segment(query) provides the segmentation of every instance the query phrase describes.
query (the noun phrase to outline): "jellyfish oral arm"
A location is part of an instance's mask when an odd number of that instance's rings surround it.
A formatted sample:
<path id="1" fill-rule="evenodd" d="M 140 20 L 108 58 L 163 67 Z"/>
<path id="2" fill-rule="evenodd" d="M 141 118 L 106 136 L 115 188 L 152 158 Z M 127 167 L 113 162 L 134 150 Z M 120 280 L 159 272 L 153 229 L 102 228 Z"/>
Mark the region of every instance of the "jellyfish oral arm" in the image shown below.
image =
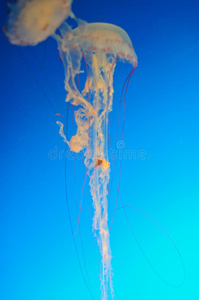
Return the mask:
<path id="1" fill-rule="evenodd" d="M 105 54 L 99 53 L 93 54 L 85 57 L 87 61 L 91 61 L 89 66 L 90 76 L 89 86 L 90 92 L 90 96 L 93 108 L 96 113 L 93 118 L 93 122 L 90 128 L 90 136 L 88 148 L 90 150 L 86 152 L 85 163 L 88 169 L 90 180 L 91 193 L 93 200 L 94 211 L 93 224 L 93 230 L 97 240 L 100 250 L 102 259 L 101 286 L 102 298 L 103 300 L 107 299 L 107 293 L 110 292 L 113 296 L 113 293 L 111 259 L 112 258 L 110 246 L 110 240 L 108 224 L 107 225 L 108 219 L 108 186 L 110 175 L 110 165 L 108 161 L 107 143 L 108 139 L 108 114 L 112 107 L 112 101 L 113 89 L 109 87 L 110 81 L 112 84 L 113 72 L 110 73 L 111 68 L 113 63 L 108 60 Z"/>

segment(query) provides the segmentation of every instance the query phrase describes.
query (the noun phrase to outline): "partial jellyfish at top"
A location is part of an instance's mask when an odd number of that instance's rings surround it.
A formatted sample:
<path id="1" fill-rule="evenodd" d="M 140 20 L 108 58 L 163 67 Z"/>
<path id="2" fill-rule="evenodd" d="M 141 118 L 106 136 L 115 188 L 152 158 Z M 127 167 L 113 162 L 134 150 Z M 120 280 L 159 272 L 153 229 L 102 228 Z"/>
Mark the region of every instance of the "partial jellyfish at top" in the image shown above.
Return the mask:
<path id="1" fill-rule="evenodd" d="M 59 128 L 59 133 L 72 152 L 83 152 L 85 157 L 84 162 L 87 169 L 87 173 L 90 178 L 90 189 L 93 201 L 94 213 L 92 227 L 99 246 L 101 257 L 101 299 L 106 300 L 109 294 L 114 295 L 114 290 L 112 280 L 113 273 L 111 265 L 111 259 L 110 234 L 108 226 L 108 187 L 110 176 L 110 166 L 108 145 L 109 143 L 109 114 L 112 110 L 113 94 L 113 76 L 116 65 L 118 61 L 130 63 L 132 65 L 132 69 L 126 80 L 126 88 L 130 79 L 137 66 L 137 58 L 131 41 L 127 33 L 121 28 L 112 24 L 100 23 L 87 23 L 75 17 L 71 9 L 72 0 L 20 0 L 8 5 L 10 12 L 4 28 L 5 33 L 11 43 L 19 46 L 36 45 L 51 36 L 56 40 L 59 52 L 65 71 L 65 83 L 66 97 L 65 101 L 70 103 L 75 106 L 74 116 L 77 127 L 76 132 L 69 140 L 67 139 L 63 122 L 57 121 Z M 76 85 L 77 78 L 82 72 L 82 61 L 85 65 L 87 74 L 83 89 L 82 90 Z M 74 19 L 77 25 L 76 28 L 72 28 L 67 21 L 68 17 Z"/>
<path id="2" fill-rule="evenodd" d="M 45 40 L 55 32 L 55 31 L 68 16 L 72 16 L 71 8 L 72 0 L 17 0 L 12 3 L 8 3 L 9 11 L 9 16 L 6 23 L 4 27 L 4 31 L 9 40 L 12 44 L 24 46 L 31 45 L 35 45 Z"/>

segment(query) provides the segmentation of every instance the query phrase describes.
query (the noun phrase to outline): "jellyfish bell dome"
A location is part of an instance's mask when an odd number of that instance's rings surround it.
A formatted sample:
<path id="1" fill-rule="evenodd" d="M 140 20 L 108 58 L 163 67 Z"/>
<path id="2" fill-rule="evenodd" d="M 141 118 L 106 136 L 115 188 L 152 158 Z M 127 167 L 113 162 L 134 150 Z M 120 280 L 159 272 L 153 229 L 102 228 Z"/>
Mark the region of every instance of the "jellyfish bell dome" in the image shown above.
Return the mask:
<path id="1" fill-rule="evenodd" d="M 135 52 L 130 38 L 126 32 L 121 28 L 115 25 L 107 23 L 87 23 L 81 26 L 80 26 L 73 30 L 73 35 L 79 43 L 83 51 L 100 52 L 116 55 L 118 59 L 126 61 L 133 64 L 133 65 L 137 64 L 137 56 Z"/>
<path id="2" fill-rule="evenodd" d="M 9 16 L 6 23 L 4 27 L 4 31 L 9 40 L 12 44 L 24 46 L 31 45 L 35 45 L 43 41 L 53 34 L 55 31 L 61 24 L 71 13 L 71 8 L 72 0 L 19 0 L 14 3 L 9 5 Z"/>

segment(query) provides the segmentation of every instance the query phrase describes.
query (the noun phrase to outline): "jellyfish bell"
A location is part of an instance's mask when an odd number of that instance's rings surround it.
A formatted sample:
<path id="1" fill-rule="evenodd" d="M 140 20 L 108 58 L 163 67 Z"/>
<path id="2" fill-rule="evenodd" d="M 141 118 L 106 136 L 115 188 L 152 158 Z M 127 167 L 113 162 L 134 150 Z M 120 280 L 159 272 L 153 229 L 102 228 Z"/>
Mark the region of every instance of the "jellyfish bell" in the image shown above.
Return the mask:
<path id="1" fill-rule="evenodd" d="M 68 16 L 72 14 L 71 10 L 71 6 L 72 0 L 17 0 L 13 4 L 9 4 L 9 17 L 4 27 L 4 31 L 7 37 L 12 44 L 24 46 L 31 45 L 35 45 L 43 41 L 53 34 L 55 31 Z"/>
<path id="2" fill-rule="evenodd" d="M 81 46 L 81 50 L 88 52 L 103 52 L 101 53 L 116 55 L 119 59 L 123 59 L 128 62 L 133 64 L 137 64 L 137 57 L 134 50 L 132 43 L 127 33 L 121 28 L 115 25 L 106 23 L 87 23 L 89 24 L 82 25 L 73 30 L 73 34 Z"/>

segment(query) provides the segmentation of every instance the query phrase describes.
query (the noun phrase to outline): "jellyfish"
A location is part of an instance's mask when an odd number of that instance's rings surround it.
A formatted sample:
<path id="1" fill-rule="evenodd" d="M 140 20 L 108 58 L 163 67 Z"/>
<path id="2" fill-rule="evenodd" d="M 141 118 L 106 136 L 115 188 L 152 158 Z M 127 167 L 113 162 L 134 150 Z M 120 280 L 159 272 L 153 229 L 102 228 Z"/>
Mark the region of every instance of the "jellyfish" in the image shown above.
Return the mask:
<path id="1" fill-rule="evenodd" d="M 65 101 L 70 103 L 76 107 L 74 114 L 75 121 L 77 126 L 76 132 L 68 141 L 63 122 L 57 121 L 59 128 L 59 133 L 72 152 L 79 153 L 81 150 L 84 154 L 84 160 L 90 180 L 89 184 L 93 202 L 94 212 L 92 225 L 93 231 L 98 243 L 101 255 L 101 299 L 106 300 L 109 294 L 114 295 L 114 290 L 112 280 L 113 274 L 111 264 L 112 257 L 110 243 L 110 234 L 108 224 L 108 187 L 110 176 L 110 166 L 108 149 L 109 137 L 109 114 L 112 110 L 113 92 L 113 76 L 117 61 L 127 62 L 132 65 L 132 69 L 128 77 L 128 83 L 137 65 L 137 58 L 131 41 L 127 33 L 121 28 L 112 24 L 102 23 L 87 23 L 75 17 L 71 9 L 71 0 L 20 0 L 10 6 L 10 12 L 8 20 L 4 28 L 5 33 L 11 43 L 22 46 L 31 45 L 35 45 L 51 36 L 56 40 L 58 46 L 59 54 L 64 66 L 65 72 L 65 89 L 67 93 Z M 82 60 L 86 68 L 86 78 L 83 90 L 78 87 L 76 81 L 83 71 L 82 68 Z M 76 28 L 72 28 L 67 21 L 68 16 L 72 18 L 77 22 Z"/>
<path id="2" fill-rule="evenodd" d="M 68 141 L 64 132 L 64 126 L 62 122 L 56 121 L 60 128 L 59 132 L 72 151 L 77 152 L 83 150 L 85 154 L 85 164 L 87 168 L 90 179 L 90 186 L 94 210 L 93 225 L 92 223 L 94 233 L 97 239 L 101 254 L 102 263 L 101 272 L 101 284 L 102 300 L 107 299 L 107 294 L 109 290 L 113 296 L 112 272 L 111 263 L 110 235 L 108 225 L 108 187 L 110 175 L 110 165 L 108 151 L 109 114 L 112 109 L 113 93 L 113 76 L 116 62 L 120 60 L 124 62 L 128 62 L 132 64 L 132 70 L 129 76 L 129 79 L 137 66 L 137 57 L 130 39 L 126 32 L 119 27 L 111 24 L 101 23 L 91 23 L 87 24 L 82 24 L 70 32 L 67 25 L 63 24 L 60 28 L 62 38 L 57 37 L 59 51 L 65 68 L 65 88 L 67 92 L 66 102 L 70 102 L 79 108 L 75 112 L 75 119 L 77 126 L 76 134 Z M 87 77 L 83 90 L 80 92 L 76 84 L 75 78 L 81 73 L 81 60 L 83 59 L 86 65 Z"/>
<path id="3" fill-rule="evenodd" d="M 9 40 L 12 44 L 24 46 L 31 45 L 35 45 L 47 39 L 51 35 L 55 32 L 55 31 L 68 16 L 73 16 L 71 9 L 72 0 L 19 0 L 12 3 L 8 3 L 9 11 L 9 17 L 4 27 L 4 31 Z"/>

